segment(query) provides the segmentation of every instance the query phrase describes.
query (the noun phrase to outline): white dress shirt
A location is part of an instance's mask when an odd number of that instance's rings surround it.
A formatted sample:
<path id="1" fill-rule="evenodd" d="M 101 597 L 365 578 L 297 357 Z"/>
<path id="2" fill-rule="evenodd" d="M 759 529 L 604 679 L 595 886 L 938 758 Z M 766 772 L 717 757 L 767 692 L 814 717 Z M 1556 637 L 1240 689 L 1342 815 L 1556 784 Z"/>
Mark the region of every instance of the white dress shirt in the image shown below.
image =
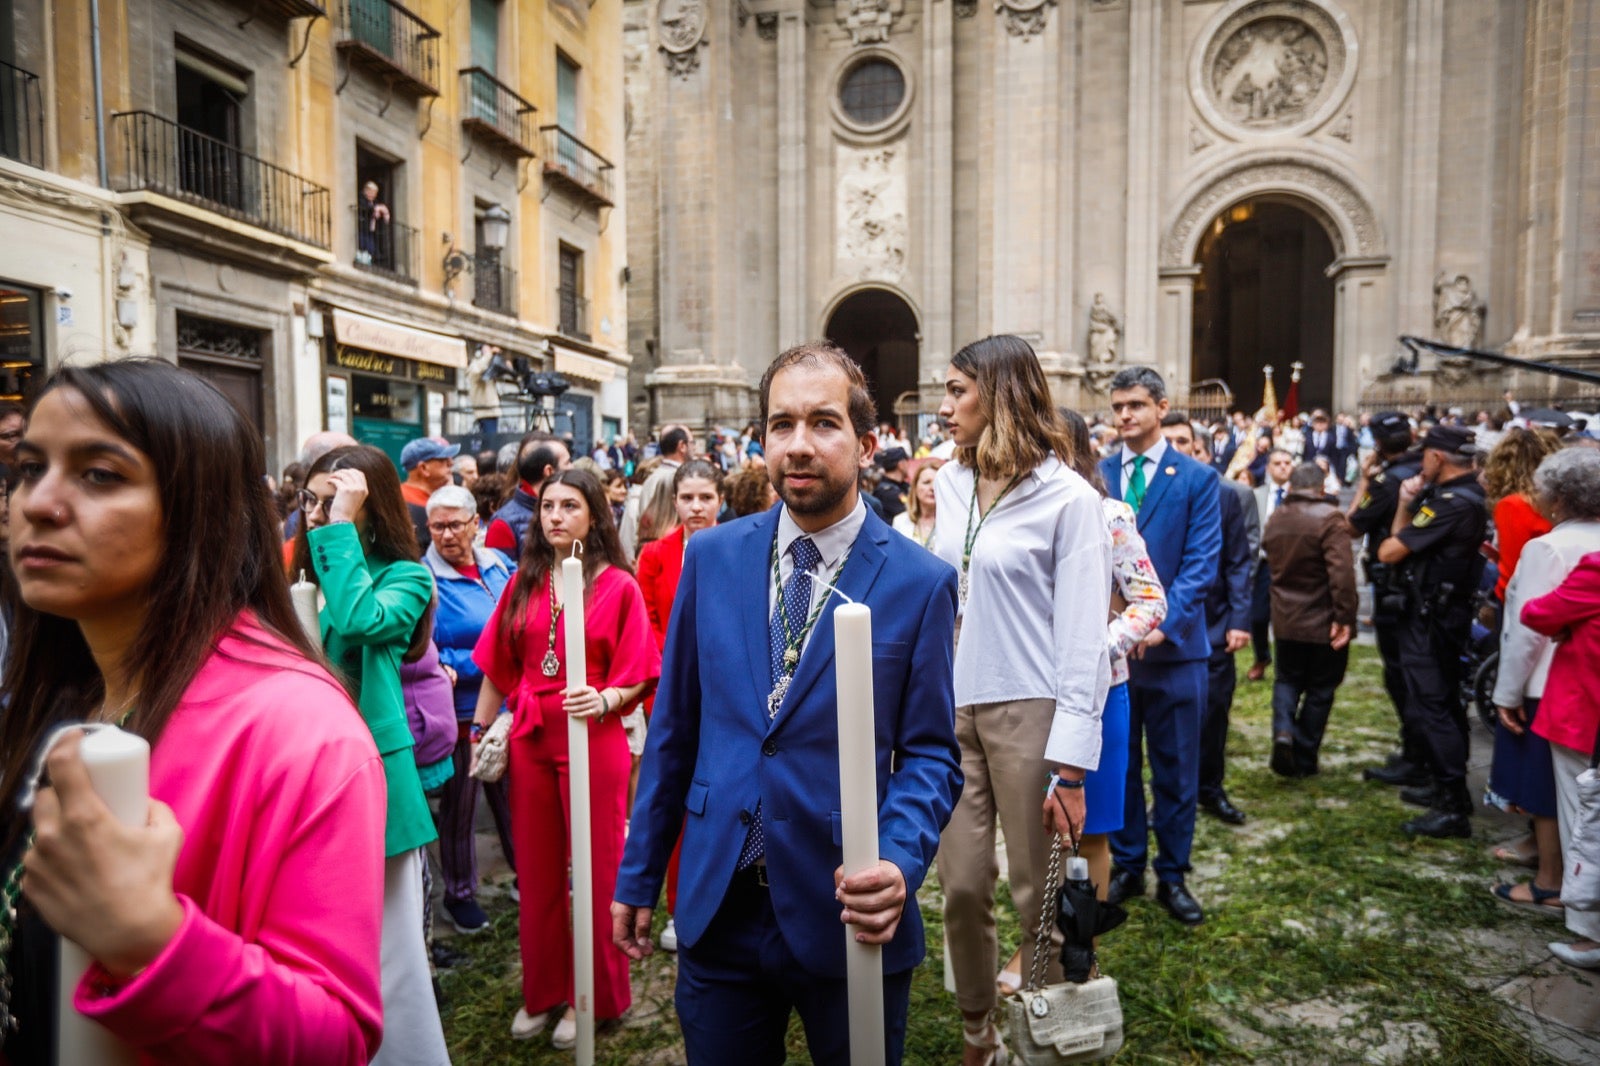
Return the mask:
<path id="1" fill-rule="evenodd" d="M 1106 636 L 1110 605 L 1112 565 L 1111 543 L 1098 492 L 1052 455 L 1022 479 L 984 519 L 974 545 L 954 664 L 955 702 L 960 706 L 1045 698 L 1055 700 L 1054 718 L 1042 760 L 1091 770 L 1098 766 L 1101 747 L 1101 717 L 1111 674 Z M 960 571 L 976 472 L 954 461 L 941 468 L 935 479 L 938 519 L 929 548 Z"/>
<path id="2" fill-rule="evenodd" d="M 1521 624 L 1522 606 L 1558 587 L 1586 554 L 1600 550 L 1600 520 L 1570 521 L 1561 523 L 1550 532 L 1526 542 L 1506 592 L 1500 655 L 1493 700 L 1497 707 L 1520 707 L 1526 699 L 1540 699 L 1545 687 L 1555 649 L 1555 641 Z"/>
<path id="3" fill-rule="evenodd" d="M 821 558 L 813 575 L 822 582 L 833 584 L 866 520 L 867 506 L 858 496 L 857 507 L 844 518 L 819 532 L 808 534 L 797 525 L 786 505 L 781 509 L 777 531 L 777 546 L 779 554 L 779 571 L 781 583 L 786 585 L 794 570 L 794 560 L 788 549 L 793 541 L 803 536 L 809 536 Z M 812 581 L 812 593 L 807 612 L 807 618 L 831 591 L 816 581 Z M 768 621 L 776 610 L 779 589 L 773 585 L 769 570 L 766 580 L 768 585 Z M 811 634 L 807 633 L 801 651 L 808 644 Z"/>

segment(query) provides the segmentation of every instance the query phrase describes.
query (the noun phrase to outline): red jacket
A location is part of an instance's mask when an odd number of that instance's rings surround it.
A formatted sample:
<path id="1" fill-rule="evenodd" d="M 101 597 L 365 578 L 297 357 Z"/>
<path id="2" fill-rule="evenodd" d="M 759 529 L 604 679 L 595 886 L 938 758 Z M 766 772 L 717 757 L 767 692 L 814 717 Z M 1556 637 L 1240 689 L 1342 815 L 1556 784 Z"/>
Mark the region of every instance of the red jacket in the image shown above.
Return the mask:
<path id="1" fill-rule="evenodd" d="M 667 629 L 681 575 L 685 548 L 685 530 L 680 524 L 663 538 L 645 545 L 639 556 L 636 576 L 643 593 L 648 614 L 659 649 L 664 649 Z"/>
<path id="2" fill-rule="evenodd" d="M 1555 590 L 1528 602 L 1522 612 L 1522 623 L 1535 631 L 1559 640 L 1538 712 L 1530 728 L 1545 739 L 1588 755 L 1593 752 L 1600 723 L 1600 706 L 1591 696 L 1600 680 L 1600 551 L 1586 555 Z"/>

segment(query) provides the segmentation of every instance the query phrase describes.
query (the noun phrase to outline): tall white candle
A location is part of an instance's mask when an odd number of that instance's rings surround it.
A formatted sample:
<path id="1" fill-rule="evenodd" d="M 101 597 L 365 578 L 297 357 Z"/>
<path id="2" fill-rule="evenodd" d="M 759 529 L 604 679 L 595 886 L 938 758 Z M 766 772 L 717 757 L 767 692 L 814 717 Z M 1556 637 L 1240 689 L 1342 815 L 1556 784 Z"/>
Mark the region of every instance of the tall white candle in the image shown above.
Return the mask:
<path id="1" fill-rule="evenodd" d="M 319 590 L 317 585 L 306 580 L 304 571 L 301 571 L 300 580 L 292 584 L 290 588 L 294 609 L 302 627 L 313 646 L 318 648 L 322 647 L 319 618 Z"/>
<path id="2" fill-rule="evenodd" d="M 879 860 L 874 693 L 871 656 L 872 640 L 871 611 L 865 604 L 847 603 L 834 610 L 840 797 L 843 843 L 843 868 L 847 877 L 875 867 Z M 884 1063 L 885 1045 L 881 946 L 857 943 L 855 926 L 845 926 L 851 1062 L 855 1066 Z"/>
<path id="3" fill-rule="evenodd" d="M 591 1066 L 594 1059 L 594 942 L 595 920 L 593 897 L 592 838 L 588 720 L 567 716 L 572 854 L 575 1003 L 577 1023 L 576 1060 L 579 1066 Z M 562 586 L 568 690 L 587 686 L 584 614 L 584 582 L 582 561 L 574 556 L 562 561 Z"/>
<path id="4" fill-rule="evenodd" d="M 120 822 L 133 826 L 144 825 L 148 814 L 150 745 L 143 738 L 116 728 L 107 728 L 88 733 L 81 742 L 80 753 L 96 792 Z M 62 1066 L 118 1066 L 137 1062 L 137 1055 L 98 1024 L 75 1011 L 72 997 L 91 960 L 86 950 L 62 936 L 59 973 L 57 1024 L 57 1063 Z"/>

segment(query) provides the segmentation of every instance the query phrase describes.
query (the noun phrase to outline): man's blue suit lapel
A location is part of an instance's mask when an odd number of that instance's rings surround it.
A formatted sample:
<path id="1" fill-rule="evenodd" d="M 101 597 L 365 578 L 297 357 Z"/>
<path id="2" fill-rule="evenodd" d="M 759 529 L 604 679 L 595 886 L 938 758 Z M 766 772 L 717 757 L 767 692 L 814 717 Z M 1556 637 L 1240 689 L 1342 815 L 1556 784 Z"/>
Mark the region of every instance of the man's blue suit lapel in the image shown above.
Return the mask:
<path id="1" fill-rule="evenodd" d="M 749 521 L 739 551 L 738 575 L 727 592 L 735 598 L 737 624 L 744 630 L 747 648 L 746 657 L 757 698 L 752 704 L 753 712 L 765 716 L 766 699 L 772 688 L 769 641 L 769 591 L 771 583 L 771 553 L 777 527 L 779 508 L 773 509 Z"/>
<path id="2" fill-rule="evenodd" d="M 845 600 L 831 594 L 805 648 L 779 714 L 769 725 L 768 734 L 779 729 L 833 665 L 835 649 L 832 616 L 837 606 Z M 869 510 L 864 524 L 834 585 L 841 592 L 856 602 L 864 602 L 886 559 L 885 545 L 889 537 L 899 535 Z"/>
<path id="3" fill-rule="evenodd" d="M 1161 463 L 1149 471 L 1147 492 L 1138 513 L 1137 527 L 1142 534 L 1149 519 L 1153 515 L 1172 482 L 1177 481 L 1178 469 L 1178 457 L 1170 446 L 1162 454 Z"/>

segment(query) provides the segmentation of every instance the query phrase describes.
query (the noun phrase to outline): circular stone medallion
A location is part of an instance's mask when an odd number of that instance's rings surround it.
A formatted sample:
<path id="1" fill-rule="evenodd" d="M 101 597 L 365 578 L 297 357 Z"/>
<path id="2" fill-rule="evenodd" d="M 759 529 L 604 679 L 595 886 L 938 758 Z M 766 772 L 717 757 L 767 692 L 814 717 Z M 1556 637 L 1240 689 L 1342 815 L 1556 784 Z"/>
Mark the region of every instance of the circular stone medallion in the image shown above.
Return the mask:
<path id="1" fill-rule="evenodd" d="M 1348 19 L 1308 0 L 1236 0 L 1218 12 L 1200 39 L 1191 68 L 1191 91 L 1199 108 L 1218 129 L 1235 135 L 1305 133 L 1331 118 L 1348 94 L 1355 70 L 1355 43 Z"/>

